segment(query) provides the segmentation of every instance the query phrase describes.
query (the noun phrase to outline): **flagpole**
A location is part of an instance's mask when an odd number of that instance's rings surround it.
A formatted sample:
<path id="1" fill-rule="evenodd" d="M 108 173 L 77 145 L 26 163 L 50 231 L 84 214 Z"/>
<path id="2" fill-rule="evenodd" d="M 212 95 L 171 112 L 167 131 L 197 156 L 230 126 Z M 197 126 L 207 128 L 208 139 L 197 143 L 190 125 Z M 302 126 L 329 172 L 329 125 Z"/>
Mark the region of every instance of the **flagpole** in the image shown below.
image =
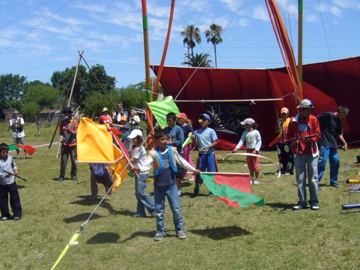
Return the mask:
<path id="1" fill-rule="evenodd" d="M 303 78 L 302 62 L 303 38 L 303 0 L 298 0 L 298 68 L 299 78 L 301 86 L 302 86 Z"/>
<path id="2" fill-rule="evenodd" d="M 146 100 L 147 102 L 151 102 L 153 98 L 151 85 L 150 70 L 150 58 L 149 47 L 148 26 L 148 20 L 147 5 L 146 0 L 142 0 L 142 18 L 143 30 L 144 48 L 145 70 L 145 78 L 146 96 Z M 148 130 L 151 132 L 153 129 L 153 117 L 150 110 L 148 106 L 146 106 L 146 119 Z M 148 149 L 151 148 L 152 142 L 152 137 L 153 136 L 149 135 L 147 145 Z"/>
<path id="3" fill-rule="evenodd" d="M 280 101 L 284 99 L 282 98 L 271 98 L 269 99 L 238 99 L 220 100 L 177 100 L 174 102 L 200 102 L 205 103 L 216 102 L 254 102 L 271 101 Z"/>

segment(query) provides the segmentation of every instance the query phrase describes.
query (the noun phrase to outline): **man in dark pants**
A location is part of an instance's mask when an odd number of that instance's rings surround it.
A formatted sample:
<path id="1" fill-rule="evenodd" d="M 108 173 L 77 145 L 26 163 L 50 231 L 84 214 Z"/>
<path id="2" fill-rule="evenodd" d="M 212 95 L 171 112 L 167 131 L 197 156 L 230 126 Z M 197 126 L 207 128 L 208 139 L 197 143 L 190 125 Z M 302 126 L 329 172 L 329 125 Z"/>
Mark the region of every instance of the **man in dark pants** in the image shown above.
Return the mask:
<path id="1" fill-rule="evenodd" d="M 347 148 L 347 144 L 343 136 L 342 124 L 342 120 L 347 116 L 349 112 L 349 108 L 346 106 L 339 106 L 336 112 L 328 112 L 318 115 L 317 118 L 319 122 L 322 136 L 319 141 L 320 157 L 318 163 L 318 178 L 319 184 L 322 179 L 325 169 L 327 161 L 329 158 L 330 168 L 330 186 L 337 188 L 339 187 L 338 182 L 338 174 L 340 165 L 339 156 L 337 150 L 337 138 L 343 143 L 343 148 L 346 152 Z"/>
<path id="2" fill-rule="evenodd" d="M 76 140 L 76 135 L 78 127 L 78 121 L 72 118 L 72 109 L 69 107 L 65 107 L 62 114 L 65 114 L 65 118 L 61 121 L 60 128 L 60 133 L 62 145 L 61 158 L 60 175 L 57 181 L 63 181 L 65 176 L 66 169 L 69 155 L 71 160 L 71 179 L 76 181 L 77 179 L 76 152 L 77 141 Z"/>

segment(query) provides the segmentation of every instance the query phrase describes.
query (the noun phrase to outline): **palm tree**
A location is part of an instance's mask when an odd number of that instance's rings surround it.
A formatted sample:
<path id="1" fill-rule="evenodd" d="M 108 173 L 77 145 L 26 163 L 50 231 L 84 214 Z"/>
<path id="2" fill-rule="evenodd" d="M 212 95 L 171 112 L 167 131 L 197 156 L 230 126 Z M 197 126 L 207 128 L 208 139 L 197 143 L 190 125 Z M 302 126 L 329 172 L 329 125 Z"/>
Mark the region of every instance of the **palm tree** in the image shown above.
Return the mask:
<path id="1" fill-rule="evenodd" d="M 214 47 L 215 61 L 215 68 L 217 68 L 217 58 L 216 45 L 222 42 L 223 40 L 221 37 L 223 30 L 221 26 L 216 24 L 209 25 L 211 26 L 209 27 L 211 28 L 205 31 L 205 35 L 207 38 L 207 42 L 211 42 L 212 43 Z"/>
<path id="2" fill-rule="evenodd" d="M 195 25 L 189 25 L 179 34 L 184 37 L 183 44 L 186 45 L 187 45 L 188 51 L 188 63 L 190 60 L 190 50 L 191 52 L 191 56 L 193 56 L 193 48 L 195 47 L 196 43 L 201 43 L 201 39 L 200 32 L 199 28 L 194 26 Z"/>
<path id="3" fill-rule="evenodd" d="M 202 54 L 204 53 L 197 54 L 197 53 L 194 55 L 190 55 L 189 57 L 189 61 L 181 63 L 184 65 L 188 65 L 194 67 L 211 67 L 210 63 L 212 63 L 212 61 L 208 59 L 209 55 L 210 54 Z"/>

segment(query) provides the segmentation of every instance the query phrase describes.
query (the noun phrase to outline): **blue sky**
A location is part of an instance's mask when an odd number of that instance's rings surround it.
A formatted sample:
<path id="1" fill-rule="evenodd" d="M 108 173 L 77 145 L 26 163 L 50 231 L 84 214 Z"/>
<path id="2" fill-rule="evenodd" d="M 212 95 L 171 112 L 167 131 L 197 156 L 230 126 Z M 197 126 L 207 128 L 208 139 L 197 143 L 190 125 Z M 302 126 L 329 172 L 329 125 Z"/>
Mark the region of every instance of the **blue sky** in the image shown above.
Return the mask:
<path id="1" fill-rule="evenodd" d="M 116 77 L 118 87 L 135 84 L 145 79 L 144 63 L 141 0 L 11 0 L 0 0 L 0 74 L 19 74 L 27 77 L 28 81 L 39 80 L 48 83 L 54 71 L 61 71 L 68 67 L 75 66 L 78 60 L 78 51 L 84 50 L 84 57 L 90 66 L 97 64 L 103 65 L 110 76 Z M 204 32 L 213 23 L 219 24 L 224 28 L 223 43 L 218 45 L 218 68 L 272 68 L 284 66 L 269 18 L 264 0 L 177 0 L 170 44 L 165 65 L 170 66 L 182 66 L 187 50 L 183 45 L 180 33 L 187 25 L 193 24 L 201 29 L 203 42 L 195 47 L 195 53 L 210 53 L 210 59 L 214 61 L 214 55 L 211 44 L 206 42 Z M 304 0 L 304 39 L 303 64 L 360 56 L 360 41 L 359 28 L 360 0 Z M 150 64 L 160 64 L 168 22 L 171 0 L 148 0 L 150 51 Z M 286 26 L 297 58 L 297 0 L 276 0 Z"/>

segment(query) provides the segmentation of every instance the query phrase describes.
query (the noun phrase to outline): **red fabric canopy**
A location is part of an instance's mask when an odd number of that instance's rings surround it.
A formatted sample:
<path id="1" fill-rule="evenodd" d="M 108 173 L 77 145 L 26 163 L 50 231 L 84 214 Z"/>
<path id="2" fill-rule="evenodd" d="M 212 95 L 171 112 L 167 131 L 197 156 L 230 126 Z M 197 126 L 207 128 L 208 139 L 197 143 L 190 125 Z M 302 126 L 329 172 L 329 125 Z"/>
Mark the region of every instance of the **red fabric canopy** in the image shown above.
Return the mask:
<path id="1" fill-rule="evenodd" d="M 289 107 L 291 117 L 299 113 L 296 108 L 298 104 L 295 97 L 293 87 L 285 68 L 260 70 L 248 69 L 225 69 L 203 68 L 198 69 L 185 67 L 165 67 L 160 81 L 165 95 L 172 95 L 175 100 L 198 100 L 249 99 L 283 98 L 283 101 L 271 101 L 257 102 L 251 106 L 250 116 L 258 123 L 258 129 L 262 136 L 263 146 L 267 147 L 276 136 L 275 128 L 280 109 L 284 107 Z M 338 105 L 346 105 L 351 109 L 347 118 L 343 120 L 343 126 L 345 139 L 349 143 L 360 140 L 360 126 L 357 121 L 360 114 L 360 107 L 357 103 L 360 99 L 360 57 L 351 58 L 321 63 L 303 65 L 303 93 L 304 97 L 312 100 L 315 106 L 312 114 L 317 115 L 329 111 L 336 112 Z M 200 114 L 204 113 L 205 106 L 201 103 L 187 103 L 177 102 L 181 112 L 185 112 L 189 118 L 193 120 L 194 128 L 198 128 L 197 120 Z M 236 143 L 241 136 L 218 132 L 219 137 Z M 153 66 L 153 70 L 156 74 L 159 66 Z M 359 143 L 351 146 L 359 145 Z"/>

